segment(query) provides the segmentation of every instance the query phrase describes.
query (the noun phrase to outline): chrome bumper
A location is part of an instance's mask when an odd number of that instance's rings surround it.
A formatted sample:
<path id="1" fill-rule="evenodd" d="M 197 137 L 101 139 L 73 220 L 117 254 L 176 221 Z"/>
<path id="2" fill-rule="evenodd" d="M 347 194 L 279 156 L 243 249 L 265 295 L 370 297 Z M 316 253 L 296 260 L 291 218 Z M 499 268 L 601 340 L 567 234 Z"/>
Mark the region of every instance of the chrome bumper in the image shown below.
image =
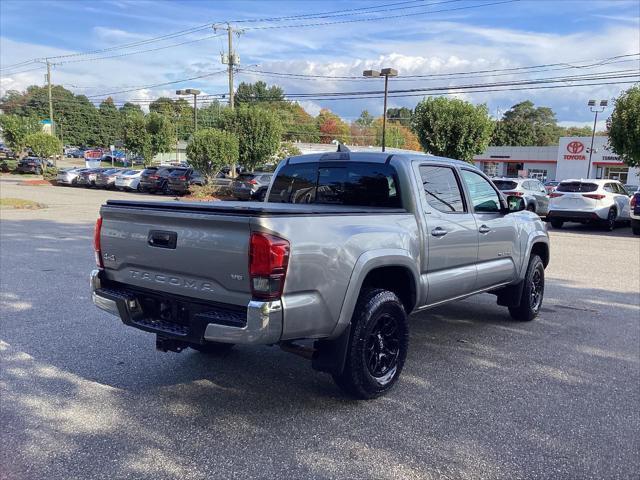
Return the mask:
<path id="1" fill-rule="evenodd" d="M 273 344 L 278 342 L 282 336 L 283 320 L 283 311 L 281 301 L 264 302 L 251 300 L 247 307 L 246 325 L 242 328 L 208 322 L 202 340 L 239 344 Z M 130 321 L 129 306 L 126 301 L 112 299 L 100 294 L 101 285 L 100 270 L 96 269 L 90 273 L 90 284 L 93 303 L 99 308 L 118 317 L 125 323 L 135 327 Z"/>

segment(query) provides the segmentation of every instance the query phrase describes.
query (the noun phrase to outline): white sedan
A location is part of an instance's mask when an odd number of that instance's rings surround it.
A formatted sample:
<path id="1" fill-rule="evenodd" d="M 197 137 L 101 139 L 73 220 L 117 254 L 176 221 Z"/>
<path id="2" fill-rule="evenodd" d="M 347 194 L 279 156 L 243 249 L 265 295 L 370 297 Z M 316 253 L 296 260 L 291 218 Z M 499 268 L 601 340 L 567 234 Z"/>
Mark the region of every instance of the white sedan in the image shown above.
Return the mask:
<path id="1" fill-rule="evenodd" d="M 119 190 L 135 190 L 140 191 L 139 183 L 142 170 L 127 170 L 117 175 L 115 181 L 115 187 Z"/>

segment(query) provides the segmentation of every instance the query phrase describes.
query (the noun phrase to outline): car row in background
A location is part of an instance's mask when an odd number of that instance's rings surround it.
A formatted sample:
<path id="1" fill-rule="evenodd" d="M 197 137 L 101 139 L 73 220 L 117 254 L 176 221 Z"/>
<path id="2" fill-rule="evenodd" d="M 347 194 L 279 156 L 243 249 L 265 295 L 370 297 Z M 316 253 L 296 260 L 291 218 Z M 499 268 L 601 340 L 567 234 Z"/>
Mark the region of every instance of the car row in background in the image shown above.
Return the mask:
<path id="1" fill-rule="evenodd" d="M 17 165 L 16 170 L 17 173 L 25 173 L 42 174 L 44 169 L 45 168 L 49 168 L 55 165 L 49 160 L 44 159 L 37 157 L 32 156 L 28 156 L 20 160 Z"/>
<path id="2" fill-rule="evenodd" d="M 546 188 L 539 180 L 524 178 L 494 178 L 492 180 L 496 187 L 506 195 L 517 196 L 523 198 L 527 210 L 536 213 L 540 216 L 546 216 L 549 209 L 549 197 Z"/>

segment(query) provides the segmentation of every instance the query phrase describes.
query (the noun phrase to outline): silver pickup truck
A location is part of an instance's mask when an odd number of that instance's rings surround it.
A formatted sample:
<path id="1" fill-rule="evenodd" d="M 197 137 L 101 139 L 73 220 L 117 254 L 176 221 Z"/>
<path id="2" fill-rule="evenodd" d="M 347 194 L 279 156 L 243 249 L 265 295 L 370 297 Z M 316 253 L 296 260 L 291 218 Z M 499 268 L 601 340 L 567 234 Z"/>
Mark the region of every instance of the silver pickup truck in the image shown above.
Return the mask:
<path id="1" fill-rule="evenodd" d="M 157 349 L 179 351 L 187 347 L 210 353 L 222 352 L 237 344 L 273 344 L 311 359 L 314 370 L 330 373 L 341 388 L 357 398 L 372 398 L 387 392 L 398 380 L 406 358 L 409 340 L 409 314 L 482 292 L 494 294 L 515 320 L 531 321 L 540 311 L 544 290 L 544 270 L 549 261 L 549 238 L 540 217 L 526 210 L 520 197 L 504 197 L 484 174 L 468 163 L 425 155 L 338 152 L 290 157 L 279 163 L 264 202 L 217 202 L 213 203 L 108 201 L 101 209 L 95 232 L 94 246 L 98 268 L 91 273 L 92 298 L 96 306 L 119 317 L 124 324 L 156 334 Z"/>

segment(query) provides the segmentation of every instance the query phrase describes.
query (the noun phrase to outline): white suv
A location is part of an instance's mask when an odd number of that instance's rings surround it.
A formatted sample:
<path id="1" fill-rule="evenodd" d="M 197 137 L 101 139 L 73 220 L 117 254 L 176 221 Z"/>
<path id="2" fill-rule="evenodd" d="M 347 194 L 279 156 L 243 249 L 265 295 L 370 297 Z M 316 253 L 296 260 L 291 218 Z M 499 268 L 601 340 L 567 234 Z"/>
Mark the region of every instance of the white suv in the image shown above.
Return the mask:
<path id="1" fill-rule="evenodd" d="M 561 228 L 564 222 L 568 221 L 584 223 L 595 222 L 601 223 L 610 231 L 615 228 L 616 222 L 629 221 L 630 217 L 629 200 L 628 194 L 621 183 L 615 180 L 575 179 L 563 180 L 554 192 L 550 194 L 549 211 L 547 217 L 554 228 Z"/>

